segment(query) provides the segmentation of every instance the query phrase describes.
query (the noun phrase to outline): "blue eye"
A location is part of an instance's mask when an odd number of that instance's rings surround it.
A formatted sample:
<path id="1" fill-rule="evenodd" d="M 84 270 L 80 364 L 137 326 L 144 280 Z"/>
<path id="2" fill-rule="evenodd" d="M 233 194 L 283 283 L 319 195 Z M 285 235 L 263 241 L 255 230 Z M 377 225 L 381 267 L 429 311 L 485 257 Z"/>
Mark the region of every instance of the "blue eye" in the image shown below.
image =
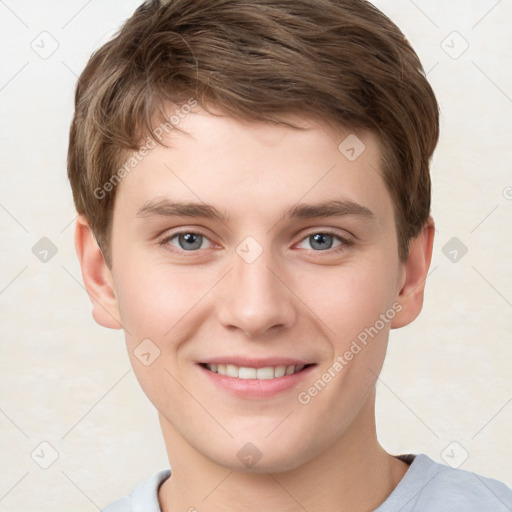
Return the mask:
<path id="1" fill-rule="evenodd" d="M 321 250 L 326 250 L 332 248 L 334 240 L 333 236 L 329 234 L 325 234 L 319 233 L 308 237 L 308 240 L 311 240 L 312 246 L 315 247 L 315 245 Z"/>
<path id="2" fill-rule="evenodd" d="M 308 241 L 315 252 L 327 251 L 334 248 L 335 249 L 345 245 L 351 245 L 348 241 L 339 235 L 334 233 L 326 232 L 318 232 L 308 235 L 303 241 Z M 334 246 L 335 240 L 338 240 L 338 244 Z"/>
<path id="3" fill-rule="evenodd" d="M 163 240 L 162 244 L 169 244 L 175 247 L 179 250 L 186 251 L 188 252 L 203 248 L 203 242 L 209 240 L 204 234 L 188 231 L 177 233 Z M 176 238 L 179 245 L 178 247 L 170 242 Z"/>

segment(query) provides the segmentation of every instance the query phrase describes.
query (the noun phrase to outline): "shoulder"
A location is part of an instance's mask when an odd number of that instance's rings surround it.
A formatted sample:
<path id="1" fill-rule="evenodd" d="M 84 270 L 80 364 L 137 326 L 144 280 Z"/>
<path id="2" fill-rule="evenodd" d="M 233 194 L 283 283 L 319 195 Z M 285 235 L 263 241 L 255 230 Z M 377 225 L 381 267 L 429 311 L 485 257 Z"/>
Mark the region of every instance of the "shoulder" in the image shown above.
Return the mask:
<path id="1" fill-rule="evenodd" d="M 512 489 L 502 482 L 476 474 L 472 472 L 460 469 L 455 469 L 445 465 L 434 462 L 425 455 L 422 456 L 430 460 L 426 462 L 437 467 L 437 473 L 425 489 L 424 496 L 424 501 L 435 503 L 438 497 L 442 497 L 447 511 L 464 509 L 470 511 L 508 512 L 512 511 Z"/>
<path id="2" fill-rule="evenodd" d="M 466 512 L 512 512 L 512 489 L 503 483 L 468 471 L 453 468 L 436 462 L 424 454 L 417 454 L 402 480 L 384 503 L 375 512 L 388 512 L 399 510 L 403 512 L 458 512 L 462 510 Z"/>
<path id="3" fill-rule="evenodd" d="M 121 498 L 101 509 L 101 512 L 161 512 L 158 500 L 158 490 L 161 484 L 169 477 L 171 473 L 170 469 L 166 469 L 157 472 L 147 479 L 141 482 L 129 496 L 125 496 Z"/>
<path id="4" fill-rule="evenodd" d="M 121 498 L 101 509 L 101 512 L 132 512 L 131 501 L 130 496 L 125 496 Z"/>

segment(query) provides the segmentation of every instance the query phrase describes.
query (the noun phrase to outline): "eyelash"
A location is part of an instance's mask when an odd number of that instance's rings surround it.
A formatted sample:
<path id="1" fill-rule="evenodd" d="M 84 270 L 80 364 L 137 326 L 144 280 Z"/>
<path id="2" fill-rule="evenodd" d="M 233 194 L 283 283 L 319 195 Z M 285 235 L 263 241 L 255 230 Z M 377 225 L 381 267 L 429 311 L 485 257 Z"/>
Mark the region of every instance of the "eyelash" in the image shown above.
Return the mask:
<path id="1" fill-rule="evenodd" d="M 355 244 L 353 241 L 346 238 L 335 232 L 327 230 L 323 230 L 321 231 L 313 231 L 303 237 L 300 241 L 301 242 L 316 234 L 328 235 L 333 237 L 342 243 L 338 246 L 330 249 L 322 250 L 307 250 L 310 252 L 322 254 L 323 253 L 333 254 L 345 249 Z M 158 243 L 162 246 L 168 245 L 171 240 L 180 235 L 187 234 L 200 235 L 213 243 L 206 234 L 200 231 L 187 230 L 184 230 L 173 233 L 172 235 L 167 236 Z M 200 252 L 200 249 L 188 251 L 172 246 L 172 251 L 177 253 L 191 255 Z"/>

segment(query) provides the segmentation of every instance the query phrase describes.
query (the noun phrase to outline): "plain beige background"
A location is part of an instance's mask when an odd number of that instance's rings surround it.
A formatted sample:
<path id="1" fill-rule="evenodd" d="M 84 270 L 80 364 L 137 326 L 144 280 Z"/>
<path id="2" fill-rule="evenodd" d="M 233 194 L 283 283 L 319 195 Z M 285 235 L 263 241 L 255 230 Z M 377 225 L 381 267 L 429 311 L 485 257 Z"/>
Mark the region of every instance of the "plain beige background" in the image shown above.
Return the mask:
<path id="1" fill-rule="evenodd" d="M 1 149 L 0 225 L 2 230 L 0 270 L 1 342 L 0 448 L 3 460 L 0 481 L 0 512 L 94 511 L 133 489 L 137 483 L 168 464 L 155 410 L 140 390 L 131 369 L 121 332 L 100 328 L 92 320 L 72 242 L 75 213 L 66 174 L 67 133 L 72 114 L 74 84 L 92 51 L 105 41 L 140 2 L 136 1 L 62 0 L 49 1 L 5 0 L 0 1 L 0 103 Z M 391 454 L 424 452 L 436 460 L 512 483 L 510 426 L 512 422 L 512 239 L 512 180 L 510 150 L 512 143 L 512 0 L 490 0 L 381 0 L 374 2 L 398 24 L 418 51 L 443 110 L 441 140 L 432 165 L 433 213 L 438 227 L 423 313 L 413 325 L 392 333 L 387 359 L 378 386 L 377 418 L 380 441 Z"/>

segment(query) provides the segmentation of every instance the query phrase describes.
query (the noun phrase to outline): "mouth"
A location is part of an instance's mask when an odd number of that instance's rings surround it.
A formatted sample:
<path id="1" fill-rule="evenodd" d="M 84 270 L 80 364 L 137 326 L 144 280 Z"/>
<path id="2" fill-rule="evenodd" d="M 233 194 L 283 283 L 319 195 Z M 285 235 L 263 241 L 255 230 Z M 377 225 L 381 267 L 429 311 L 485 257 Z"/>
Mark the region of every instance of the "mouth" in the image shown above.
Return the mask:
<path id="1" fill-rule="evenodd" d="M 259 380 L 267 380 L 281 378 L 286 376 L 298 374 L 309 367 L 313 366 L 313 364 L 283 365 L 267 366 L 258 368 L 219 363 L 220 364 L 201 363 L 201 366 L 213 373 L 233 378 L 248 380 L 252 379 Z"/>
<path id="2" fill-rule="evenodd" d="M 214 387 L 242 399 L 262 400 L 277 397 L 302 385 L 314 369 L 317 363 L 308 363 L 296 360 L 265 360 L 254 361 L 242 359 L 238 361 L 225 361 L 221 358 L 215 361 L 199 363 L 198 367 L 202 373 Z"/>

